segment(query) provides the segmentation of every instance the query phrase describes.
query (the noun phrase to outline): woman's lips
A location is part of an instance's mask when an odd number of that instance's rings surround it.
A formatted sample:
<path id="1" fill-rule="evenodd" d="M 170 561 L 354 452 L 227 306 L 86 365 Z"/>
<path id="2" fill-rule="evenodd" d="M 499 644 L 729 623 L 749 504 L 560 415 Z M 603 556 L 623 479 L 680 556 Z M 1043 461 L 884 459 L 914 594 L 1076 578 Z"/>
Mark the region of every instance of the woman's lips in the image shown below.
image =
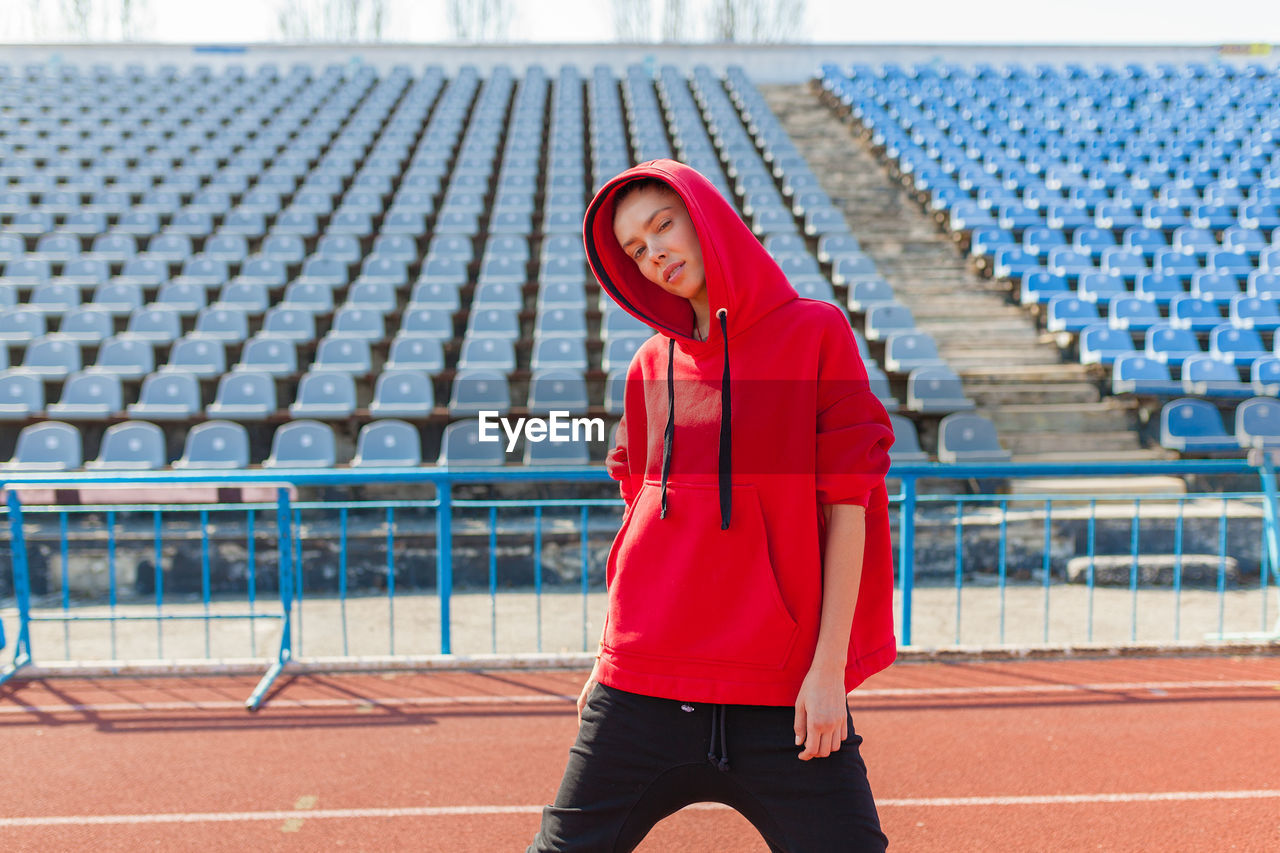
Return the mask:
<path id="1" fill-rule="evenodd" d="M 663 273 L 664 281 L 669 283 L 683 268 L 685 262 L 679 262 L 671 265 L 666 268 Z"/>

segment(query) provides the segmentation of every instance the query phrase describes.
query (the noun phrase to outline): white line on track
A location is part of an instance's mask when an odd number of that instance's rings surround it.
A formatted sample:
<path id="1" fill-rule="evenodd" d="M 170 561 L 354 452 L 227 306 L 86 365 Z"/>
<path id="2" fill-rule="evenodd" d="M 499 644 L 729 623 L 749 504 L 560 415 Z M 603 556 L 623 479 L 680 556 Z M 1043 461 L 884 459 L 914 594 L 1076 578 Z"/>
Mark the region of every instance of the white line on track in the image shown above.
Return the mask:
<path id="1" fill-rule="evenodd" d="M 854 706 L 861 699 L 893 698 L 910 699 L 949 698 L 970 696 L 1063 694 L 1080 693 L 1126 693 L 1145 692 L 1160 696 L 1162 691 L 1271 689 L 1280 691 L 1280 680 L 1197 680 L 1191 681 L 1112 682 L 1077 684 L 1042 684 L 860 689 L 852 694 Z M 269 699 L 264 708 L 268 710 L 315 710 L 361 708 L 442 707 L 476 705 L 562 705 L 576 702 L 576 696 L 548 694 L 527 695 L 428 696 L 396 698 L 364 698 L 358 697 L 295 699 L 280 697 Z M 16 701 L 0 705 L 0 717 L 33 714 L 215 711 L 243 710 L 242 701 L 174 701 L 32 705 Z"/>
<path id="2" fill-rule="evenodd" d="M 31 827 L 110 825 L 129 825 L 261 821 L 283 821 L 293 819 L 383 819 L 387 818 L 534 814 L 541 813 L 542 805 L 476 805 L 464 806 L 292 810 L 234 812 L 90 815 L 0 818 L 0 829 Z M 1063 795 L 878 799 L 877 806 L 883 808 L 922 808 L 984 806 L 1139 803 L 1268 799 L 1280 799 L 1280 790 L 1230 790 L 1218 791 L 1162 792 Z M 703 803 L 689 807 L 700 810 L 723 810 L 729 807 L 717 804 Z"/>

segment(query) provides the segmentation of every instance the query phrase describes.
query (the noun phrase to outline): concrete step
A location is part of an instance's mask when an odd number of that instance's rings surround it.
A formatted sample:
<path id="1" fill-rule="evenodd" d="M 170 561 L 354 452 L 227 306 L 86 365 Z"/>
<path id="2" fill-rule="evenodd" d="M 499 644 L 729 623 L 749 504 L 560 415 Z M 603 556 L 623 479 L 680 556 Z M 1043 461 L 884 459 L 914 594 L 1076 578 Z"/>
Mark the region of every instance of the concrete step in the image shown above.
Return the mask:
<path id="1" fill-rule="evenodd" d="M 1083 382 L 996 384 L 980 384 L 964 381 L 965 394 L 974 400 L 981 409 L 1007 405 L 1031 405 L 1042 402 L 1046 404 L 1073 404 L 1099 402 L 1100 396 L 1097 387 Z"/>
<path id="2" fill-rule="evenodd" d="M 1009 490 L 1011 494 L 1029 495 L 1034 494 L 1078 494 L 1085 498 L 1103 495 L 1174 495 L 1187 493 L 1186 483 L 1182 478 L 1169 476 L 1114 476 L 1106 477 L 1025 478 L 1010 482 Z M 1096 458 L 1083 458 L 1078 454 L 1068 454 L 1069 458 L 1057 461 L 1104 461 Z M 1125 453 L 1120 459 L 1107 461 L 1136 461 L 1136 455 Z M 1047 458 L 1036 461 L 1052 461 Z M 1138 451 L 1145 455 L 1149 451 Z"/>
<path id="3" fill-rule="evenodd" d="M 970 383 L 983 384 L 1020 385 L 1025 383 L 1050 384 L 1089 382 L 1090 376 L 1085 366 L 1072 363 L 1062 363 L 1055 365 L 1002 364 L 993 362 L 961 368 L 952 367 L 963 378 L 967 389 Z"/>
<path id="4" fill-rule="evenodd" d="M 1055 403 L 1009 404 L 988 408 L 981 408 L 977 411 L 992 420 L 999 432 L 1014 430 L 1021 432 L 1053 432 L 1070 431 L 1080 433 L 1115 432 L 1130 430 L 1135 426 L 1133 411 L 1113 399 L 1090 403 Z"/>
<path id="5" fill-rule="evenodd" d="M 1041 343 L 1039 333 L 1023 325 L 1017 325 L 1005 322 L 993 322 L 961 315 L 950 321 L 925 321 L 918 318 L 916 325 L 919 330 L 933 336 L 940 346 L 953 343 L 959 346 L 971 345 L 975 339 L 998 341 L 1003 345 L 1018 344 L 1036 346 Z"/>
<path id="6" fill-rule="evenodd" d="M 1062 364 L 1061 355 L 1056 349 L 1043 348 L 1039 345 L 1024 348 L 985 346 L 977 342 L 968 342 L 963 344 L 945 345 L 939 346 L 939 351 L 943 358 L 949 362 L 954 370 L 964 376 L 964 369 L 975 369 L 994 364 L 1047 367 Z"/>
<path id="7" fill-rule="evenodd" d="M 1063 453 L 1077 453 L 1092 459 L 1100 459 L 1103 452 L 1120 451 L 1134 451 L 1143 449 L 1136 433 L 1131 431 L 1082 432 L 1074 431 L 1052 431 L 1018 432 L 1012 431 L 998 432 L 1001 445 L 1018 457 L 1028 454 Z"/>

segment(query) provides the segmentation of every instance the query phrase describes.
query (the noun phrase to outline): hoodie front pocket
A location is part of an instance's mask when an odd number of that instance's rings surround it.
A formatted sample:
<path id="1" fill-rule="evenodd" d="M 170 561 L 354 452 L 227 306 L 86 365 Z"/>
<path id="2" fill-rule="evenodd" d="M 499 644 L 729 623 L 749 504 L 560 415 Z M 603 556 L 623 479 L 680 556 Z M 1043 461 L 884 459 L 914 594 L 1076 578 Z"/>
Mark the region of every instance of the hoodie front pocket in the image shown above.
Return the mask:
<path id="1" fill-rule="evenodd" d="M 770 557 L 767 535 L 758 494 L 753 485 L 733 486 L 733 518 L 729 529 L 721 530 L 717 485 L 667 484 L 667 518 L 660 518 L 660 486 L 646 482 L 636 497 L 625 529 L 620 535 L 613 554 L 612 583 L 605 645 L 617 653 L 686 662 L 693 661 L 776 669 L 785 665 L 799 629 L 782 599 Z"/>

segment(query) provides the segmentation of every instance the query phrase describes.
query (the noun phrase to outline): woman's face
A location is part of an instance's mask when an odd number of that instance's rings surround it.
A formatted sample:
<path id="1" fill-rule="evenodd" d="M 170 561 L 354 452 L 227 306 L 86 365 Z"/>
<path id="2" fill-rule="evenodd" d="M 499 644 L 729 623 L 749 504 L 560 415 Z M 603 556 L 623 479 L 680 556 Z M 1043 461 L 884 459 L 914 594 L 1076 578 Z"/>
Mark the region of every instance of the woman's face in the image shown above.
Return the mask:
<path id="1" fill-rule="evenodd" d="M 619 245 L 646 278 L 669 293 L 688 299 L 694 299 L 705 294 L 705 278 L 700 243 L 686 207 L 676 192 L 651 187 L 633 192 L 622 200 L 615 210 L 613 226 Z"/>

